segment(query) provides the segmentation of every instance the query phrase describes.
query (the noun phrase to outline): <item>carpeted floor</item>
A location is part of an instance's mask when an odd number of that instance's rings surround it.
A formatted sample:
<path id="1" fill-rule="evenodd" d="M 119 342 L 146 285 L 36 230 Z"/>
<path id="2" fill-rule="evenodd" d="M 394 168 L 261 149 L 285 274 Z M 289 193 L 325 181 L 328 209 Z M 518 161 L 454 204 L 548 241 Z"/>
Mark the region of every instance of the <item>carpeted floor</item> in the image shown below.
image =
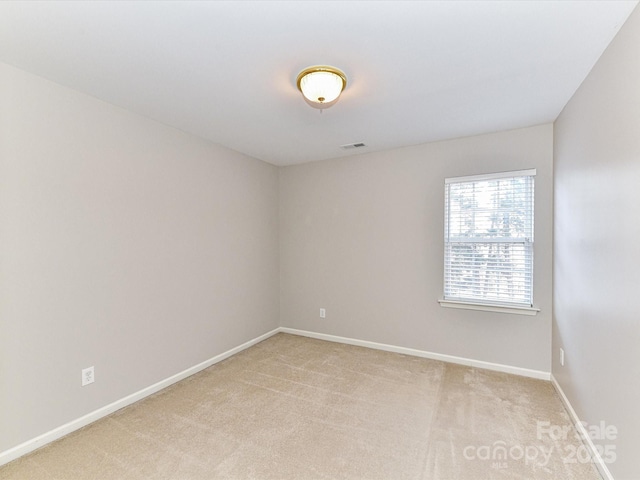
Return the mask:
<path id="1" fill-rule="evenodd" d="M 601 478 L 592 464 L 576 462 L 574 452 L 582 446 L 574 434 L 552 439 L 547 427 L 571 424 L 550 382 L 536 380 L 414 357 L 283 334 L 279 334 L 177 384 L 1 468 L 0 480 L 214 479 L 421 479 L 444 480 L 471 479 L 565 479 L 588 480 Z"/>

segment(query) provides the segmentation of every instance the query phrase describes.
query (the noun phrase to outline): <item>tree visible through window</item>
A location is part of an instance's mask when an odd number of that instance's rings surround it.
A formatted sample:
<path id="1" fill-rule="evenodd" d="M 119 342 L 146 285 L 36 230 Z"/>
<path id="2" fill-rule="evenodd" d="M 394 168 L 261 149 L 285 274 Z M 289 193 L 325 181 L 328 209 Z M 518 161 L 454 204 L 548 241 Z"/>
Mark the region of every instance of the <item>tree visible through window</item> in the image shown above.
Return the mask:
<path id="1" fill-rule="evenodd" d="M 533 302 L 534 178 L 536 170 L 529 170 L 486 175 L 445 179 L 445 235 L 444 300 L 497 305 L 531 307 Z"/>

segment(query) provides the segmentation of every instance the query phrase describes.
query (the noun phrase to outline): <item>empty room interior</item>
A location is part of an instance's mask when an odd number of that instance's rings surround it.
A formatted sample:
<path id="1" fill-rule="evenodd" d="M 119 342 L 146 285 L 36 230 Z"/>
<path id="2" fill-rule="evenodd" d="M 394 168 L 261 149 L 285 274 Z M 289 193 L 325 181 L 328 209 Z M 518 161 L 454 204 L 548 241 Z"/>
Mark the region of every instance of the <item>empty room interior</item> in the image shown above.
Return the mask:
<path id="1" fill-rule="evenodd" d="M 640 314 L 640 169 L 640 8 L 637 1 L 477 1 L 0 2 L 0 479 L 494 479 L 640 479 Z"/>

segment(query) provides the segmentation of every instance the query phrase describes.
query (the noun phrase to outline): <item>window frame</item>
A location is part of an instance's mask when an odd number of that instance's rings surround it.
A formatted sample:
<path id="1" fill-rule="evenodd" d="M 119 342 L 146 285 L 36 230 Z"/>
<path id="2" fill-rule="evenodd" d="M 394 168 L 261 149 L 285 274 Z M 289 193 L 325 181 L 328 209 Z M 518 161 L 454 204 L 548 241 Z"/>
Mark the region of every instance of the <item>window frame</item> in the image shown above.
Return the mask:
<path id="1" fill-rule="evenodd" d="M 493 300 L 471 299 L 456 297 L 447 298 L 445 294 L 447 290 L 447 280 L 448 244 L 451 240 L 447 236 L 449 232 L 448 228 L 451 217 L 449 192 L 450 184 L 466 183 L 487 181 L 518 177 L 536 177 L 536 169 L 525 169 L 527 170 L 510 171 L 459 177 L 445 178 L 445 211 L 444 219 L 443 286 L 442 297 L 438 300 L 441 306 L 445 307 L 527 315 L 536 315 L 539 309 L 534 306 L 534 286 L 535 270 L 534 251 L 535 241 L 533 229 L 535 225 L 535 178 L 532 179 L 531 206 L 532 238 L 519 239 L 511 242 L 505 241 L 510 239 L 493 240 L 492 242 L 519 244 L 529 244 L 531 260 L 530 295 L 531 305 L 514 302 Z M 470 244 L 488 243 L 481 240 L 477 241 L 469 241 Z"/>

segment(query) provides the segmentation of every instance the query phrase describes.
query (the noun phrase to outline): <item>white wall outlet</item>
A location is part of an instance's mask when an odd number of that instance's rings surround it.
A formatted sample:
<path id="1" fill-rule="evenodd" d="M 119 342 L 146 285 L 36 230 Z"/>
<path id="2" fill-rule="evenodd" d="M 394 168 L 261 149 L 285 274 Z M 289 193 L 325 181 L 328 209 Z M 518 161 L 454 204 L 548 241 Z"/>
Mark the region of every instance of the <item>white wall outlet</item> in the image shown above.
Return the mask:
<path id="1" fill-rule="evenodd" d="M 94 367 L 92 366 L 82 370 L 82 386 L 85 386 L 95 382 L 95 380 Z"/>
<path id="2" fill-rule="evenodd" d="M 326 310 L 324 308 L 320 308 L 320 315 L 319 313 L 320 318 L 326 318 Z"/>
<path id="3" fill-rule="evenodd" d="M 564 366 L 565 362 L 565 353 L 563 349 L 564 348 L 560 348 L 560 365 L 563 366 Z"/>

